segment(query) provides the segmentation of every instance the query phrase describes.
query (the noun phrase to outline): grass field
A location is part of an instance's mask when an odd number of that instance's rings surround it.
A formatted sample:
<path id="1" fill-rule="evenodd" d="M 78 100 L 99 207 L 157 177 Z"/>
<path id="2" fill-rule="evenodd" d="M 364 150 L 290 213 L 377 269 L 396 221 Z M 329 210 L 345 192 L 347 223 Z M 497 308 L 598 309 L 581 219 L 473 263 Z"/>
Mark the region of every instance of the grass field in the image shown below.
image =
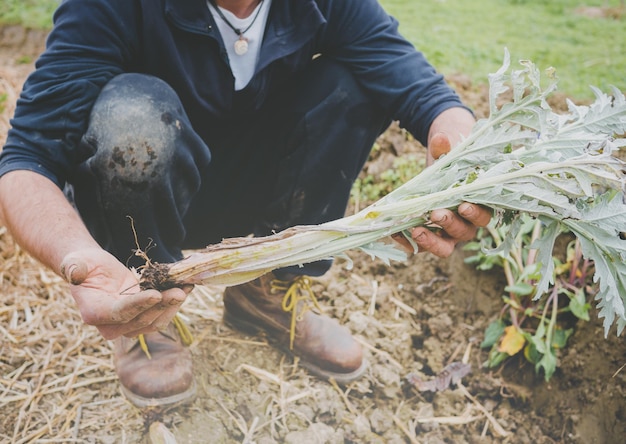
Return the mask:
<path id="1" fill-rule="evenodd" d="M 593 18 L 578 14 L 575 9 L 581 6 L 611 6 L 619 9 L 620 1 L 613 0 L 488 0 L 381 0 L 387 11 L 399 19 L 401 32 L 428 56 L 430 61 L 445 74 L 462 73 L 468 74 L 474 81 L 486 80 L 487 74 L 500 67 L 504 47 L 508 48 L 513 59 L 530 59 L 541 68 L 556 67 L 559 78 L 559 88 L 566 93 L 580 98 L 591 97 L 590 84 L 605 89 L 611 84 L 626 91 L 626 10 L 620 18 Z"/>
<path id="2" fill-rule="evenodd" d="M 591 98 L 590 84 L 606 90 L 610 84 L 626 91 L 626 14 L 619 0 L 482 0 L 380 0 L 387 11 L 399 19 L 401 32 L 419 48 L 439 70 L 446 74 L 465 73 L 478 83 L 486 81 L 487 75 L 500 67 L 505 46 L 510 50 L 513 59 L 530 59 L 541 68 L 555 67 L 560 79 L 559 86 L 562 91 L 578 98 Z M 0 5 L 0 23 L 21 23 L 29 27 L 50 27 L 51 15 L 59 0 L 1 0 Z M 596 18 L 576 12 L 582 6 L 615 8 L 617 18 Z"/>
<path id="3" fill-rule="evenodd" d="M 0 23 L 7 24 L 21 24 L 26 27 L 35 28 L 50 28 L 52 21 L 52 14 L 56 7 L 60 2 L 60 0 L 0 0 Z"/>

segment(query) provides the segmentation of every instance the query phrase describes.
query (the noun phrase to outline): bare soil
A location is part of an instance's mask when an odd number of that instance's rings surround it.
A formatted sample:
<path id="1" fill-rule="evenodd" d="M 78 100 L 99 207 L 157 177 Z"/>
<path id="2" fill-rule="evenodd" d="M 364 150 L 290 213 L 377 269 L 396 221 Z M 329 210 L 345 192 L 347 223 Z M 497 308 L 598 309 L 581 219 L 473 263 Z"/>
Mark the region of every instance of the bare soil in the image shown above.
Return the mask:
<path id="1" fill-rule="evenodd" d="M 405 263 L 385 265 L 361 253 L 350 252 L 353 269 L 342 259 L 315 286 L 325 312 L 346 324 L 365 346 L 370 366 L 365 377 L 345 388 L 311 377 L 293 358 L 271 348 L 262 337 L 248 337 L 222 324 L 221 287 L 197 287 L 182 310 L 196 338 L 192 345 L 198 394 L 193 403 L 164 411 L 136 409 L 121 396 L 112 365 L 109 344 L 91 327 L 83 325 L 64 282 L 37 264 L 17 247 L 5 229 L 0 225 L 0 442 L 83 442 L 88 443 L 157 442 L 170 432 L 178 443 L 518 443 L 619 444 L 626 440 L 626 343 L 612 331 L 605 340 L 600 321 L 578 322 L 566 348 L 560 351 L 558 370 L 548 383 L 521 359 L 513 358 L 497 369 L 484 368 L 487 352 L 479 348 L 486 326 L 500 314 L 504 280 L 500 271 L 478 272 L 463 262 L 465 253 L 459 250 L 445 261 L 422 253 Z M 0 140 L 4 140 L 17 93 L 43 47 L 45 33 L 11 27 L 0 29 L 0 96 L 6 94 L 0 121 Z M 383 153 L 366 166 L 372 172 L 387 169 L 393 156 L 424 152 L 422 148 L 394 125 L 379 139 Z M 426 380 L 440 373 L 447 364 L 465 359 L 473 369 L 460 383 L 440 392 L 419 392 L 406 378 L 411 372 Z M 486 90 L 460 75 L 448 79 L 479 116 L 486 114 Z"/>

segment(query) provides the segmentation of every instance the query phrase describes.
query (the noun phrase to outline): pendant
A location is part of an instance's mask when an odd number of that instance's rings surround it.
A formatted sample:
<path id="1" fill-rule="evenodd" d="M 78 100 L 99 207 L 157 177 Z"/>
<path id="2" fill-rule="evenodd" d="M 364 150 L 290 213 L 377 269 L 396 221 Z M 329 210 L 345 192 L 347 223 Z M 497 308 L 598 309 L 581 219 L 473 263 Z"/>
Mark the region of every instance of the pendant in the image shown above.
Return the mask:
<path id="1" fill-rule="evenodd" d="M 234 46 L 235 53 L 240 56 L 245 55 L 248 51 L 248 41 L 244 36 L 240 35 L 238 40 L 235 41 Z"/>

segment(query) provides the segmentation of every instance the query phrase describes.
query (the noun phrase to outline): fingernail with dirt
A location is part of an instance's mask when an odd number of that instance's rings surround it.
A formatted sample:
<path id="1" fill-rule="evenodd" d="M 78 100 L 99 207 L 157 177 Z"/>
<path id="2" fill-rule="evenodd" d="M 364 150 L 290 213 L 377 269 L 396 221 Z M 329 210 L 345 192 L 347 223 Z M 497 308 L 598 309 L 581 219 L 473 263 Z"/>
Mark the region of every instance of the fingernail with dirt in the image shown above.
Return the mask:
<path id="1" fill-rule="evenodd" d="M 432 217 L 431 216 L 431 221 L 438 225 L 447 221 L 447 216 L 445 215 L 438 215 L 440 216 Z"/>
<path id="2" fill-rule="evenodd" d="M 464 217 L 470 217 L 474 214 L 475 210 L 474 211 L 474 207 L 475 206 L 467 204 L 469 205 L 463 205 L 459 207 L 459 214 L 460 214 Z"/>
<path id="3" fill-rule="evenodd" d="M 425 234 L 424 232 L 420 232 L 416 235 L 413 235 L 413 238 L 415 242 L 419 244 L 423 241 L 425 240 Z"/>

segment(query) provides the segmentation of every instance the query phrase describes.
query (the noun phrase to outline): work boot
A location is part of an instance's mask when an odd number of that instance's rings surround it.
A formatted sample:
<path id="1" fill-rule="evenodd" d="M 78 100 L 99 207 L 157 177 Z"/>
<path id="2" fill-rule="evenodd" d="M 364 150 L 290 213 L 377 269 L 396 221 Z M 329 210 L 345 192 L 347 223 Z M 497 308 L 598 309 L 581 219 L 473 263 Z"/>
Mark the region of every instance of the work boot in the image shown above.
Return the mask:
<path id="1" fill-rule="evenodd" d="M 192 371 L 192 358 L 189 349 L 184 345 L 175 323 L 171 323 L 165 331 L 152 333 L 133 338 L 120 337 L 114 341 L 113 348 L 115 369 L 120 381 L 122 393 L 138 408 L 150 407 L 164 407 L 183 403 L 192 399 L 195 394 L 195 384 Z"/>
<path id="2" fill-rule="evenodd" d="M 346 384 L 362 376 L 367 366 L 361 346 L 352 336 L 348 329 L 342 326 L 335 320 L 319 314 L 320 310 L 310 286 L 310 277 L 299 276 L 289 281 L 278 280 L 271 272 L 253 281 L 227 288 L 224 293 L 224 321 L 232 326 L 250 333 L 266 332 L 269 340 L 283 350 L 300 358 L 301 365 L 323 379 L 333 378 L 337 383 Z"/>

